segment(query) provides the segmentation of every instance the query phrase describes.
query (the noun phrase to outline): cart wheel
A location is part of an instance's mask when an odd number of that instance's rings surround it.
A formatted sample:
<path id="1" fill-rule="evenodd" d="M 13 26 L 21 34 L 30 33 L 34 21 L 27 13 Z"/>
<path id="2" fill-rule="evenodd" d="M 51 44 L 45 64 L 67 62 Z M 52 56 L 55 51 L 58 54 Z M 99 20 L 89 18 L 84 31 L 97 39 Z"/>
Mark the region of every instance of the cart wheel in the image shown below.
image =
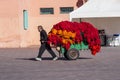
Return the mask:
<path id="1" fill-rule="evenodd" d="M 70 60 L 76 60 L 79 56 L 79 51 L 76 49 L 72 48 L 71 50 L 70 48 L 66 54 L 66 57 Z"/>

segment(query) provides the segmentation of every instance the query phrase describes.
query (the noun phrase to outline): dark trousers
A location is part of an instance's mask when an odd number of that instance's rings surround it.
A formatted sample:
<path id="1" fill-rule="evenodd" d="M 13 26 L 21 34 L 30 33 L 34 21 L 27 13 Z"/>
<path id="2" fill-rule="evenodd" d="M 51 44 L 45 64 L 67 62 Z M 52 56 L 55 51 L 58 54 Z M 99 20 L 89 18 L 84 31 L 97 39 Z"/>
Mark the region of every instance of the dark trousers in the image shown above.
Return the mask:
<path id="1" fill-rule="evenodd" d="M 55 53 L 53 51 L 50 46 L 51 45 L 49 45 L 46 43 L 42 43 L 39 49 L 39 53 L 37 57 L 40 58 L 41 58 L 41 57 L 45 50 L 46 50 L 50 53 L 53 58 L 56 57 Z"/>

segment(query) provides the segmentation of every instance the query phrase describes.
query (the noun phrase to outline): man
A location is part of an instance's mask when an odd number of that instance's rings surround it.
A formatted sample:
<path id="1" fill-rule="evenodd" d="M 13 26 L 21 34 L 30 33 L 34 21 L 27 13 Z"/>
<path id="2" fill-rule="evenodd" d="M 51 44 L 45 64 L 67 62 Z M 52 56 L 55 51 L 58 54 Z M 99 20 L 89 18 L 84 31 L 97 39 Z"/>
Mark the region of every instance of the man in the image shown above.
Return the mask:
<path id="1" fill-rule="evenodd" d="M 39 53 L 37 57 L 38 58 L 34 58 L 38 61 L 41 61 L 42 60 L 41 57 L 45 50 L 47 49 L 47 50 L 51 55 L 53 58 L 53 60 L 57 60 L 58 58 L 53 51 L 50 46 L 47 42 L 47 33 L 46 32 L 41 25 L 39 27 L 38 25 L 38 30 L 40 33 L 40 39 L 41 45 L 39 49 Z"/>

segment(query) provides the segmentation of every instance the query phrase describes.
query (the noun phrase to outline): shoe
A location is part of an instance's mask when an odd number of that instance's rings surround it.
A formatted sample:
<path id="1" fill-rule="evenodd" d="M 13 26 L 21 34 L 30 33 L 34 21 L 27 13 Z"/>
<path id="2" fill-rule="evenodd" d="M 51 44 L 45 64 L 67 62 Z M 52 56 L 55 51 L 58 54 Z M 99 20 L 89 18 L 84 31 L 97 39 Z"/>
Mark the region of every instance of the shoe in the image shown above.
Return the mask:
<path id="1" fill-rule="evenodd" d="M 35 58 L 35 60 L 39 61 L 43 61 L 42 60 L 41 58 Z"/>
<path id="2" fill-rule="evenodd" d="M 56 57 L 52 59 L 54 60 L 54 61 L 58 59 L 58 57 Z"/>

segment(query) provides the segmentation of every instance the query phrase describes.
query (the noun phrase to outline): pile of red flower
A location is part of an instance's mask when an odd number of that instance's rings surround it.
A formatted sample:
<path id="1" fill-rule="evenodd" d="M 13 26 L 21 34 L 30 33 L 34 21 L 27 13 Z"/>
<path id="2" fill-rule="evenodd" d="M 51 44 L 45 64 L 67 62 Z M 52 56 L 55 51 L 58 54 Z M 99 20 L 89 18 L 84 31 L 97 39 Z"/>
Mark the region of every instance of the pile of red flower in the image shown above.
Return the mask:
<path id="1" fill-rule="evenodd" d="M 92 54 L 94 55 L 98 52 L 99 52 L 101 47 L 100 44 L 100 40 L 99 36 L 98 31 L 92 24 L 85 22 L 76 23 L 78 22 L 61 21 L 63 22 L 60 22 L 56 24 L 55 24 L 51 30 L 48 35 L 48 42 L 53 44 L 57 46 L 57 45 L 61 45 L 67 50 L 69 49 L 71 44 L 77 43 L 81 43 L 84 39 L 88 44 L 89 48 L 90 49 Z"/>

